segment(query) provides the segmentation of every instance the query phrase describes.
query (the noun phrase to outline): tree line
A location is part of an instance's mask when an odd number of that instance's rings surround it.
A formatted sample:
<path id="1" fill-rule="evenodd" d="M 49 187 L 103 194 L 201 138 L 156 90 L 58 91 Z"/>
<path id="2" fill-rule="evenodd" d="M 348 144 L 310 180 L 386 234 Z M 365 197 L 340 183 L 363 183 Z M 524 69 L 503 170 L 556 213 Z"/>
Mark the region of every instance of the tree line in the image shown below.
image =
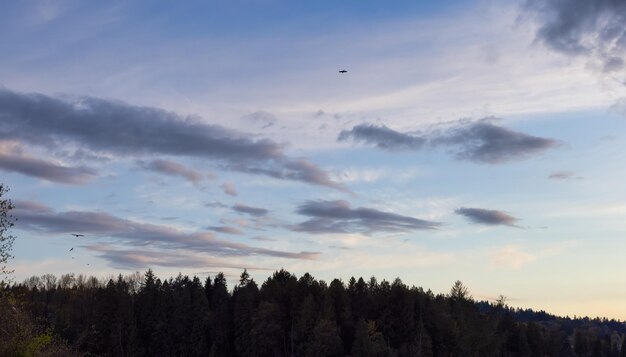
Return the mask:
<path id="1" fill-rule="evenodd" d="M 298 277 L 284 270 L 276 271 L 259 286 L 245 270 L 231 290 L 223 274 L 201 280 L 197 277 L 182 276 L 161 280 L 149 269 L 145 274 L 122 275 L 103 281 L 96 278 L 66 274 L 59 278 L 49 274 L 4 286 L 2 293 L 15 299 L 16 305 L 45 331 L 51 331 L 80 355 L 99 356 L 397 356 L 529 356 L 598 356 L 615 357 L 626 356 L 625 324 L 614 320 L 579 318 L 561 318 L 541 312 L 509 308 L 503 298 L 495 303 L 474 301 L 463 284 L 457 280 L 448 294 L 438 294 L 405 284 L 399 278 L 393 281 L 353 278 L 346 282 L 334 278 L 329 284 L 308 274 Z"/>

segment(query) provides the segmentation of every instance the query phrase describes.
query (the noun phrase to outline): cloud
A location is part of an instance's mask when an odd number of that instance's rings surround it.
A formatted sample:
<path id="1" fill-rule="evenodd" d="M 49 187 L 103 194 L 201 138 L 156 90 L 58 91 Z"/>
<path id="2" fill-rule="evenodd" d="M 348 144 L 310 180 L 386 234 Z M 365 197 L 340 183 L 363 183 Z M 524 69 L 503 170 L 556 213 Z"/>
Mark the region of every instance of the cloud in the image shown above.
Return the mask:
<path id="1" fill-rule="evenodd" d="M 549 179 L 562 180 L 567 180 L 576 178 L 577 179 L 582 179 L 582 177 L 578 176 L 576 176 L 576 173 L 571 171 L 558 171 L 553 173 L 548 176 Z"/>
<path id="2" fill-rule="evenodd" d="M 236 228 L 227 226 L 208 226 L 207 229 L 218 232 L 228 234 L 240 235 L 244 233 L 240 230 Z"/>
<path id="3" fill-rule="evenodd" d="M 404 133 L 395 131 L 384 126 L 378 126 L 367 124 L 356 125 L 349 131 L 343 130 L 338 137 L 338 141 L 344 141 L 350 139 L 372 145 L 384 150 L 402 151 L 418 151 L 424 148 L 434 149 L 440 147 L 452 149 L 453 156 L 460 160 L 466 160 L 480 163 L 495 164 L 523 159 L 527 157 L 544 151 L 556 145 L 556 140 L 537 137 L 493 124 L 494 118 L 484 118 L 476 121 L 461 120 L 443 129 L 433 130 L 427 133 Z"/>
<path id="4" fill-rule="evenodd" d="M 213 201 L 215 202 L 209 202 L 204 204 L 205 207 L 214 208 L 229 208 L 229 206 L 223 203 L 218 201 Z"/>
<path id="5" fill-rule="evenodd" d="M 492 250 L 487 254 L 491 264 L 493 267 L 504 268 L 511 268 L 518 269 L 529 263 L 543 258 L 550 257 L 562 254 L 565 251 L 577 246 L 579 242 L 575 240 L 554 242 L 547 245 L 530 249 L 524 249 L 520 246 L 516 244 L 507 245 L 498 249 Z"/>
<path id="6" fill-rule="evenodd" d="M 249 206 L 241 204 L 236 204 L 231 208 L 235 211 L 241 213 L 247 214 L 256 217 L 266 216 L 269 211 L 267 209 Z"/>
<path id="7" fill-rule="evenodd" d="M 0 146 L 0 170 L 15 172 L 28 176 L 34 177 L 57 183 L 77 185 L 81 185 L 87 183 L 92 180 L 97 176 L 97 171 L 91 168 L 83 166 L 74 167 L 61 165 L 54 162 L 35 158 L 24 155 L 18 146 L 10 146 L 6 144 Z"/>
<path id="8" fill-rule="evenodd" d="M 474 223 L 488 225 L 505 225 L 513 227 L 519 227 L 515 224 L 518 220 L 517 218 L 513 217 L 502 211 L 478 208 L 467 208 L 463 207 L 456 210 L 455 209 L 455 213 L 464 216 Z"/>
<path id="9" fill-rule="evenodd" d="M 276 241 L 276 239 L 268 238 L 269 237 L 258 236 L 254 236 L 256 237 L 252 237 L 251 239 L 259 241 L 265 241 L 269 242 Z"/>
<path id="10" fill-rule="evenodd" d="M 291 227 L 295 231 L 313 233 L 363 233 L 367 234 L 377 232 L 408 232 L 418 230 L 430 230 L 437 229 L 441 224 L 437 222 L 428 221 L 388 212 L 385 212 L 370 208 L 361 207 L 353 209 L 347 201 L 329 201 L 320 200 L 316 201 L 308 201 L 298 207 L 297 213 L 313 218 Z"/>
<path id="11" fill-rule="evenodd" d="M 458 159 L 490 164 L 494 164 L 522 159 L 550 148 L 558 144 L 555 140 L 537 137 L 492 124 L 490 119 L 466 123 L 462 122 L 444 132 L 441 136 L 434 139 L 434 145 L 456 146 L 458 150 L 455 155 Z"/>
<path id="12" fill-rule="evenodd" d="M 203 179 L 210 176 L 203 175 L 199 172 L 172 161 L 160 159 L 148 161 L 140 160 L 136 161 L 140 167 L 144 169 L 152 171 L 171 176 L 176 176 L 184 178 L 192 183 L 197 184 Z"/>
<path id="13" fill-rule="evenodd" d="M 600 62 L 601 67 L 604 72 L 614 72 L 624 69 L 624 56 L 626 52 L 626 2 L 619 0 L 528 0 L 525 8 L 536 14 L 539 25 L 536 35 L 537 39 L 551 49 L 569 56 L 575 56 L 584 55 Z"/>
<path id="14" fill-rule="evenodd" d="M 253 163 L 242 163 L 226 165 L 223 168 L 235 171 L 253 174 L 263 175 L 283 180 L 289 180 L 300 181 L 333 188 L 348 193 L 352 193 L 345 186 L 332 180 L 329 175 L 315 164 L 303 159 L 284 159 L 281 166 L 277 166 L 273 167 L 265 165 L 260 165 Z"/>
<path id="15" fill-rule="evenodd" d="M 237 196 L 238 193 L 237 192 L 235 185 L 231 183 L 225 183 L 221 185 L 221 187 L 224 193 L 231 196 Z"/>
<path id="16" fill-rule="evenodd" d="M 260 110 L 255 112 L 242 116 L 242 120 L 253 124 L 261 127 L 262 128 L 268 128 L 274 125 L 278 120 L 274 115 L 270 113 L 265 111 Z"/>
<path id="17" fill-rule="evenodd" d="M 506 267 L 518 269 L 530 262 L 535 261 L 538 257 L 535 255 L 522 251 L 520 247 L 516 245 L 509 245 L 490 253 L 489 256 L 491 264 L 495 266 L 502 267 Z"/>
<path id="18" fill-rule="evenodd" d="M 175 113 L 155 108 L 135 106 L 120 102 L 90 97 L 83 97 L 76 99 L 61 99 L 39 94 L 22 94 L 0 88 L 0 118 L 3 124 L 0 130 L 0 139 L 8 138 L 50 148 L 57 148 L 62 145 L 73 144 L 96 153 L 112 153 L 120 155 L 166 155 L 195 157 L 219 161 L 226 168 L 244 172 L 265 175 L 279 179 L 299 181 L 346 191 L 345 187 L 331 180 L 326 172 L 304 159 L 296 159 L 286 156 L 281 145 L 269 139 L 256 139 L 246 134 L 217 125 L 203 123 L 198 118 L 181 116 Z"/>
<path id="19" fill-rule="evenodd" d="M 356 142 L 362 142 L 366 144 L 373 145 L 384 150 L 418 150 L 422 149 L 427 139 L 418 135 L 403 133 L 390 129 L 383 125 L 379 126 L 368 124 L 361 124 L 353 127 L 350 131 L 344 130 L 338 135 L 338 141 L 344 141 L 352 139 Z"/>
<path id="20" fill-rule="evenodd" d="M 94 245 L 88 246 L 87 249 L 96 252 L 98 257 L 102 258 L 108 261 L 113 268 L 122 269 L 143 269 L 155 266 L 172 267 L 201 268 L 210 267 L 227 268 L 244 269 L 243 265 L 232 264 L 215 258 L 182 251 L 160 251 L 141 249 L 120 249 L 107 245 L 99 245 Z"/>
<path id="21" fill-rule="evenodd" d="M 145 247 L 147 246 L 171 249 L 180 249 L 222 256 L 267 256 L 296 259 L 316 259 L 319 254 L 315 252 L 303 252 L 295 253 L 254 247 L 239 243 L 235 243 L 217 239 L 212 233 L 204 232 L 189 233 L 167 226 L 138 222 L 114 216 L 104 212 L 82 211 L 75 211 L 57 212 L 38 203 L 17 201 L 14 215 L 20 220 L 20 229 L 36 232 L 53 234 L 66 233 L 81 233 L 99 239 L 112 239 L 122 244 Z"/>

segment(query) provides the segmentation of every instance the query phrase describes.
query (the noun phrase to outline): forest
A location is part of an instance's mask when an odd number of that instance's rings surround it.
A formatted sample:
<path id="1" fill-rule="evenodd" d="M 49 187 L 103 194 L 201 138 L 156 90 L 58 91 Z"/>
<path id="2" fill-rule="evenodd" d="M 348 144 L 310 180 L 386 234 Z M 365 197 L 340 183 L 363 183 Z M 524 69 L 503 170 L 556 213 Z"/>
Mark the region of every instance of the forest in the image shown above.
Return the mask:
<path id="1" fill-rule="evenodd" d="M 475 356 L 626 356 L 626 324 L 617 320 L 559 317 L 544 312 L 510 308 L 502 296 L 497 302 L 475 301 L 461 281 L 454 283 L 448 294 L 437 294 L 419 287 L 405 285 L 399 278 L 391 282 L 374 278 L 324 281 L 316 279 L 308 273 L 298 277 L 284 270 L 277 271 L 259 285 L 244 271 L 231 289 L 222 273 L 205 279 L 183 276 L 161 280 L 150 270 L 143 274 L 138 273 L 105 280 L 75 274 L 34 276 L 21 283 L 6 284 L 1 288 L 0 325 L 0 356 L 30 355 L 123 356 Z M 23 325 L 28 323 L 31 329 L 26 338 Z"/>

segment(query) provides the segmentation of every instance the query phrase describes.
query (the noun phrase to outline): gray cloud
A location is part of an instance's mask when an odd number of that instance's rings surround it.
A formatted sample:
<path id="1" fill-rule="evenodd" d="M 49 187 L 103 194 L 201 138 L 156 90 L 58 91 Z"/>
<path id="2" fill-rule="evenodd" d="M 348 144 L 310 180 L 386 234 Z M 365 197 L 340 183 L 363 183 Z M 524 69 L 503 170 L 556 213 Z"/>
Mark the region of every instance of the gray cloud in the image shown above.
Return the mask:
<path id="1" fill-rule="evenodd" d="M 177 251 L 158 251 L 142 249 L 118 249 L 108 245 L 91 245 L 86 248 L 97 253 L 97 256 L 108 261 L 113 268 L 122 269 L 143 269 L 155 266 L 172 267 L 201 268 L 211 267 L 220 268 L 227 268 L 244 269 L 243 266 L 231 264 L 222 260 L 211 257 Z"/>
<path id="2" fill-rule="evenodd" d="M 209 176 L 201 174 L 201 173 L 192 169 L 186 167 L 180 164 L 169 160 L 158 159 L 149 161 L 139 160 L 137 162 L 140 167 L 144 169 L 156 172 L 167 175 L 172 176 L 182 177 L 191 182 L 197 185 L 203 178 L 209 178 Z"/>
<path id="3" fill-rule="evenodd" d="M 231 183 L 225 183 L 221 185 L 221 187 L 224 193 L 231 196 L 237 196 L 238 193 L 237 192 L 235 185 Z"/>
<path id="4" fill-rule="evenodd" d="M 488 120 L 482 120 L 459 125 L 449 129 L 441 136 L 433 140 L 435 145 L 456 146 L 458 149 L 455 155 L 458 159 L 493 164 L 522 159 L 549 149 L 557 144 L 555 140 L 538 137 L 515 131 L 495 125 Z"/>
<path id="5" fill-rule="evenodd" d="M 218 201 L 213 201 L 215 202 L 209 202 L 204 204 L 205 207 L 214 208 L 229 208 L 229 206 L 223 203 Z"/>
<path id="6" fill-rule="evenodd" d="M 210 226 L 206 228 L 208 229 L 217 232 L 228 234 L 240 235 L 244 233 L 240 230 L 236 228 L 227 226 Z"/>
<path id="7" fill-rule="evenodd" d="M 382 211 L 370 208 L 361 207 L 357 208 L 352 208 L 348 202 L 339 200 L 335 201 L 329 201 L 320 200 L 316 201 L 308 201 L 301 205 L 297 209 L 297 213 L 313 218 L 291 227 L 295 231 L 314 233 L 363 233 L 368 234 L 376 232 L 407 232 L 419 230 L 430 230 L 437 229 L 441 224 L 439 223 Z"/>
<path id="8" fill-rule="evenodd" d="M 449 148 L 456 159 L 467 160 L 480 163 L 495 164 L 522 159 L 549 149 L 557 144 L 555 140 L 538 137 L 519 132 L 493 124 L 494 118 L 486 118 L 474 121 L 461 120 L 444 129 L 433 130 L 428 133 L 403 133 L 394 131 L 384 126 L 361 124 L 354 127 L 349 131 L 344 130 L 339 134 L 338 141 L 352 139 L 357 142 L 363 142 L 387 150 L 409 150 L 416 151 L 425 148 L 434 149 L 440 147 Z"/>
<path id="9" fill-rule="evenodd" d="M 104 212 L 78 211 L 57 212 L 38 203 L 25 202 L 17 201 L 14 214 L 20 221 L 20 229 L 43 233 L 82 233 L 101 239 L 113 239 L 121 243 L 136 246 L 148 246 L 172 249 L 181 249 L 223 256 L 251 256 L 255 255 L 299 259 L 317 259 L 318 253 L 313 252 L 303 252 L 295 253 L 254 247 L 239 243 L 235 243 L 217 239 L 213 234 L 205 232 L 188 233 L 167 226 L 138 222 L 117 217 Z"/>
<path id="10" fill-rule="evenodd" d="M 619 0 L 528 0 L 525 8 L 536 14 L 539 26 L 536 36 L 538 40 L 553 50 L 568 55 L 583 55 L 599 60 L 604 72 L 612 72 L 624 69 L 624 62 L 623 58 L 626 53 L 626 2 Z"/>
<path id="11" fill-rule="evenodd" d="M 172 112 L 148 107 L 142 107 L 90 97 L 82 97 L 76 100 L 60 99 L 40 94 L 22 94 L 0 88 L 0 139 L 8 138 L 54 149 L 66 144 L 78 145 L 82 150 L 137 156 L 154 154 L 197 157 L 216 160 L 225 167 L 244 172 L 266 175 L 279 179 L 292 180 L 344 190 L 343 186 L 329 179 L 328 174 L 315 165 L 303 159 L 294 159 L 284 155 L 283 146 L 269 139 L 255 139 L 248 135 L 216 125 L 202 123 L 198 118 L 184 117 Z"/>
<path id="12" fill-rule="evenodd" d="M 261 236 L 254 236 L 256 237 L 252 237 L 251 239 L 259 241 L 265 241 L 269 242 L 276 241 L 276 239 L 269 238 Z"/>
<path id="13" fill-rule="evenodd" d="M 281 167 L 277 166 L 273 167 L 264 165 L 260 166 L 254 163 L 243 163 L 226 165 L 224 168 L 236 171 L 253 174 L 263 175 L 283 180 L 288 180 L 301 181 L 334 188 L 344 192 L 351 193 L 345 186 L 332 180 L 326 172 L 322 170 L 315 164 L 303 159 L 284 159 Z"/>
<path id="14" fill-rule="evenodd" d="M 515 224 L 518 220 L 517 218 L 513 217 L 502 211 L 485 209 L 477 208 L 467 208 L 463 207 L 456 210 L 455 213 L 464 216 L 474 223 L 480 224 L 491 225 L 505 225 L 515 227 L 519 227 Z"/>
<path id="15" fill-rule="evenodd" d="M 362 142 L 366 144 L 373 145 L 384 150 L 418 150 L 422 149 L 427 140 L 423 137 L 419 135 L 413 135 L 392 130 L 385 126 L 378 126 L 370 124 L 355 125 L 350 131 L 345 130 L 340 133 L 338 137 L 338 141 L 344 141 L 352 139 L 356 142 Z"/>
<path id="16" fill-rule="evenodd" d="M 247 214 L 256 217 L 266 216 L 269 211 L 267 209 L 249 206 L 241 204 L 236 204 L 231 208 L 235 211 L 241 213 Z"/>
<path id="17" fill-rule="evenodd" d="M 578 176 L 576 176 L 576 173 L 571 171 L 558 171 L 553 173 L 548 176 L 549 179 L 563 180 L 574 179 L 574 178 L 578 179 L 582 179 L 582 177 Z"/>
<path id="18" fill-rule="evenodd" d="M 83 166 L 74 167 L 68 166 L 63 166 L 50 161 L 41 160 L 16 153 L 4 152 L 0 149 L 0 170 L 16 172 L 21 174 L 38 178 L 53 182 L 78 185 L 87 183 L 97 176 L 97 171 L 93 169 Z"/>

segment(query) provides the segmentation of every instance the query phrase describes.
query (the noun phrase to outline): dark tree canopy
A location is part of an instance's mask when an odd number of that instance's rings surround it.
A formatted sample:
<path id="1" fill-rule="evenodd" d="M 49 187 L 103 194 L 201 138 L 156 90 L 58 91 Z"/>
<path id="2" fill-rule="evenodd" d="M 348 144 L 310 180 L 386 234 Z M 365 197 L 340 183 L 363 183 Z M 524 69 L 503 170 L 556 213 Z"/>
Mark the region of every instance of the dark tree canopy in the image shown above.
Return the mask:
<path id="1" fill-rule="evenodd" d="M 15 236 L 11 235 L 10 230 L 14 224 L 15 218 L 11 215 L 11 211 L 14 207 L 10 199 L 5 198 L 6 194 L 9 190 L 5 185 L 0 184 L 0 284 L 4 281 L 5 277 L 13 271 L 8 268 L 8 260 L 12 258 L 11 252 L 15 238 Z"/>
<path id="2" fill-rule="evenodd" d="M 366 357 L 407 356 L 441 357 L 466 356 L 475 357 L 624 356 L 626 327 L 622 321 L 582 318 L 561 318 L 539 311 L 512 309 L 501 299 L 495 303 L 477 302 L 472 299 L 467 288 L 459 281 L 455 282 L 449 294 L 435 294 L 418 287 L 408 287 L 399 278 L 391 282 L 385 280 L 352 278 L 346 283 L 337 278 L 327 283 L 308 274 L 298 277 L 284 270 L 277 271 L 259 286 L 245 270 L 229 290 L 225 276 L 221 273 L 202 282 L 199 278 L 180 275 L 162 281 L 150 270 L 142 276 L 138 273 L 104 281 L 80 275 L 66 274 L 58 278 L 48 274 L 3 287 L 4 291 L 17 299 L 26 313 L 42 323 L 41 330 L 53 332 L 78 352 L 93 356 L 306 356 L 361 356 Z M 4 328 L 0 317 L 0 332 Z"/>

